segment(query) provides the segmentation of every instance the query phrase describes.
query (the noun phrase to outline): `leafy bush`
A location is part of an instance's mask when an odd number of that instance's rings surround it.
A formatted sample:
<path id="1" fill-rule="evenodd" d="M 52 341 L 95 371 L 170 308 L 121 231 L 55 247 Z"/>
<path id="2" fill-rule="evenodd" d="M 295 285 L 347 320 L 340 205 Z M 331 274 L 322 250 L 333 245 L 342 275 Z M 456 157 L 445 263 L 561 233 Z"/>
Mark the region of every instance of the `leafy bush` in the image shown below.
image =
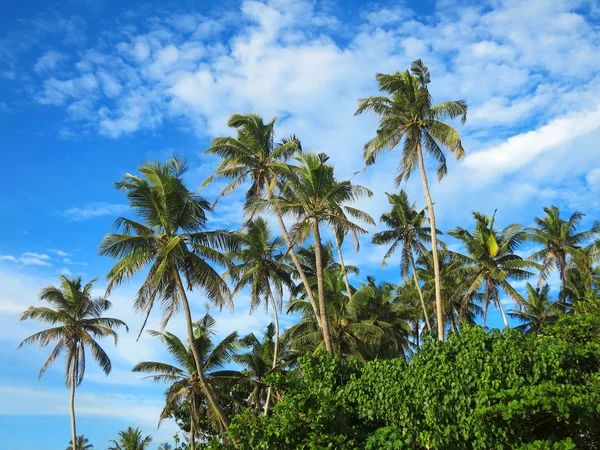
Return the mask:
<path id="1" fill-rule="evenodd" d="M 487 332 L 477 327 L 464 327 L 460 334 L 452 334 L 445 344 L 430 338 L 410 362 L 400 359 L 372 361 L 363 366 L 353 359 L 342 362 L 323 352 L 301 360 L 299 370 L 271 380 L 284 395 L 269 417 L 254 415 L 250 409 L 235 417 L 228 434 L 240 449 L 298 448 L 303 449 L 543 449 L 600 448 L 600 362 L 599 315 L 567 316 L 542 333 L 525 336 L 517 330 Z M 215 441 L 207 448 L 229 448 Z"/>

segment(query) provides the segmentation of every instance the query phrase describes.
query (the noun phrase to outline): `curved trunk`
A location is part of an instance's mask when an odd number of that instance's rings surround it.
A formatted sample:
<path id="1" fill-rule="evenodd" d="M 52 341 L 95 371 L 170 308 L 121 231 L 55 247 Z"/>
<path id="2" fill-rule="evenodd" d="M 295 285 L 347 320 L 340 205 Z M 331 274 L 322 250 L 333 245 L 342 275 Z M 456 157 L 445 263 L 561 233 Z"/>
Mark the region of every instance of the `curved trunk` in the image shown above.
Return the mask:
<path id="1" fill-rule="evenodd" d="M 293 244 L 285 226 L 285 224 L 279 211 L 274 205 L 273 209 L 279 224 L 291 258 L 305 288 L 306 293 L 313 309 L 318 326 L 322 329 L 320 318 L 320 313 L 313 293 L 305 273 L 302 268 L 295 252 Z"/>
<path id="2" fill-rule="evenodd" d="M 326 350 L 331 354 L 333 354 L 331 339 L 328 320 L 326 309 L 326 303 L 324 291 L 323 269 L 322 264 L 322 256 L 321 239 L 318 222 L 317 218 L 313 218 L 312 224 L 314 237 L 316 266 L 316 273 L 319 303 L 319 308 L 321 316 L 321 326 Z"/>
<path id="3" fill-rule="evenodd" d="M 339 259 L 343 274 L 344 278 L 344 280 L 348 298 L 351 298 L 352 295 L 349 283 L 345 265 L 343 258 L 343 255 L 341 249 L 341 244 L 339 239 L 337 233 L 334 232 L 335 240 L 338 253 Z"/>
<path id="4" fill-rule="evenodd" d="M 428 331 L 431 331 L 431 326 L 429 318 L 424 300 L 423 294 L 419 284 L 418 279 L 416 275 L 416 269 L 413 256 L 411 251 L 411 262 L 413 278 L 416 288 L 417 288 L 423 313 L 426 324 Z"/>
<path id="5" fill-rule="evenodd" d="M 184 310 L 187 328 L 189 344 L 193 355 L 200 384 L 203 391 L 210 406 L 216 413 L 225 431 L 229 427 L 229 422 L 223 411 L 218 404 L 213 390 L 208 382 L 204 373 L 202 362 L 198 354 L 194 341 L 193 326 L 190 308 L 186 293 L 179 274 L 176 270 L 174 274 L 181 297 Z"/>
<path id="6" fill-rule="evenodd" d="M 428 208 L 431 233 L 431 237 L 432 253 L 434 269 L 436 308 L 438 335 L 439 340 L 444 341 L 444 332 L 443 307 L 441 295 L 441 284 L 437 246 L 437 242 L 435 218 L 433 203 L 431 198 L 425 169 L 421 144 L 420 139 L 417 143 L 417 153 L 424 192 Z"/>
<path id="7" fill-rule="evenodd" d="M 275 332 L 274 353 L 273 358 L 272 369 L 276 368 L 278 355 L 279 337 L 279 327 L 277 307 L 276 303 L 270 290 L 268 287 L 268 294 L 272 305 L 274 316 Z M 272 386 L 268 386 L 267 395 L 264 410 L 264 414 L 267 416 L 272 392 Z"/>
<path id="8" fill-rule="evenodd" d="M 72 433 L 72 449 L 77 450 L 76 444 L 77 440 L 74 402 L 75 398 L 76 379 L 75 374 L 75 362 L 73 361 L 71 362 L 70 385 L 70 414 Z"/>
<path id="9" fill-rule="evenodd" d="M 497 301 L 499 309 L 500 309 L 502 316 L 504 322 L 505 328 L 510 328 L 502 303 L 501 299 L 498 299 Z"/>

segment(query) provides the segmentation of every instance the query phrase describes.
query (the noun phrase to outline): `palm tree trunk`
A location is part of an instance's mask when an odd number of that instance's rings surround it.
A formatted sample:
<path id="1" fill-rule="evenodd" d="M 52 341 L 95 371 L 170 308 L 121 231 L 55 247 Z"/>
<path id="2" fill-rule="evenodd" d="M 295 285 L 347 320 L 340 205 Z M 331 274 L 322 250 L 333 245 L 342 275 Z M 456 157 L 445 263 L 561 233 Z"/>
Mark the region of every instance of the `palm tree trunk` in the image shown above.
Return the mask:
<path id="1" fill-rule="evenodd" d="M 416 348 L 419 348 L 420 346 L 419 338 L 420 332 L 419 320 L 417 318 L 415 321 L 415 338 Z"/>
<path id="2" fill-rule="evenodd" d="M 305 273 L 302 268 L 295 252 L 293 244 L 290 238 L 280 213 L 277 207 L 273 205 L 273 209 L 279 224 L 290 255 L 296 269 L 305 288 L 306 293 L 313 309 L 318 326 L 322 328 L 320 317 L 319 309 L 313 293 Z"/>
<path id="3" fill-rule="evenodd" d="M 411 251 L 411 260 L 412 272 L 415 285 L 418 291 L 419 296 L 421 305 L 423 312 L 424 318 L 428 331 L 431 331 L 431 326 L 428 314 L 424 300 L 423 294 L 419 284 L 418 279 L 416 275 L 416 269 L 413 256 Z"/>
<path id="4" fill-rule="evenodd" d="M 271 292 L 269 287 L 267 295 L 268 295 L 273 309 L 275 329 L 274 355 L 273 358 L 272 369 L 276 368 L 278 355 L 279 337 L 279 324 L 278 317 L 277 306 Z M 269 405 L 272 392 L 272 386 L 268 386 L 267 395 L 264 410 L 264 415 L 268 414 Z"/>
<path id="5" fill-rule="evenodd" d="M 72 449 L 77 450 L 76 446 L 77 436 L 76 431 L 75 408 L 75 390 L 76 386 L 75 367 L 75 362 L 71 361 L 70 386 L 70 414 L 72 433 Z"/>
<path id="6" fill-rule="evenodd" d="M 322 264 L 322 256 L 321 239 L 318 222 L 317 218 L 313 218 L 313 229 L 315 249 L 316 269 L 317 284 L 319 301 L 319 307 L 321 315 L 321 326 L 326 350 L 331 354 L 333 354 L 331 339 L 328 320 L 326 309 L 326 303 L 324 291 L 323 269 Z"/>
<path id="7" fill-rule="evenodd" d="M 497 302 L 502 315 L 503 320 L 505 325 L 505 328 L 510 328 L 507 318 L 506 314 L 505 313 L 504 308 L 500 299 L 499 298 Z"/>
<path id="8" fill-rule="evenodd" d="M 424 192 L 428 208 L 431 233 L 431 237 L 432 253 L 434 269 L 436 307 L 438 336 L 439 340 L 444 341 L 444 331 L 443 308 L 441 294 L 441 284 L 437 246 L 437 242 L 435 218 L 433 204 L 430 193 L 425 168 L 421 144 L 420 139 L 417 143 L 417 153 Z"/>
<path id="9" fill-rule="evenodd" d="M 337 233 L 334 232 L 335 240 L 339 258 L 344 278 L 345 285 L 347 292 L 348 297 L 349 299 L 352 295 L 345 266 L 341 249 L 341 244 L 339 239 Z"/>
<path id="10" fill-rule="evenodd" d="M 192 418 L 190 418 L 190 450 L 195 450 L 195 436 L 194 419 Z"/>
<path id="11" fill-rule="evenodd" d="M 225 431 L 229 427 L 229 422 L 223 411 L 216 401 L 215 395 L 204 374 L 203 365 L 196 348 L 194 341 L 193 326 L 191 313 L 187 296 L 178 272 L 175 269 L 175 277 L 178 289 L 180 293 L 185 314 L 189 343 L 195 362 L 197 373 L 201 387 L 211 408 L 215 411 Z"/>

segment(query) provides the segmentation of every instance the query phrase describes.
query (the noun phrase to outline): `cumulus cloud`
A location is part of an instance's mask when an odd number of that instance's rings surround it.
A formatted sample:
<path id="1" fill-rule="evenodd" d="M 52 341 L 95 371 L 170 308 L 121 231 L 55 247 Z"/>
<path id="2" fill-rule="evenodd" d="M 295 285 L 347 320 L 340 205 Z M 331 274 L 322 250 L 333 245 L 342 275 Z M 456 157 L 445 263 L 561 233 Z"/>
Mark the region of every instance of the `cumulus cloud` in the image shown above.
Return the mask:
<path id="1" fill-rule="evenodd" d="M 34 66 L 34 71 L 40 73 L 46 71 L 51 71 L 57 68 L 60 63 L 68 59 L 68 56 L 62 53 L 52 50 L 47 52 L 40 56 Z"/>

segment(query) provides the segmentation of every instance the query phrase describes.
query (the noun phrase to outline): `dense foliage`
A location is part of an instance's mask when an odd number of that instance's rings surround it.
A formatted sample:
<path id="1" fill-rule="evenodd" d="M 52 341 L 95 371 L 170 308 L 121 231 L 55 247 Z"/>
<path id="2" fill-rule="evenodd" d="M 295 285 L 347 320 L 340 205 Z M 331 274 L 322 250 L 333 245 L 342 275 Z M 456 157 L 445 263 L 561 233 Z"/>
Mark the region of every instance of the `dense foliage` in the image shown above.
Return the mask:
<path id="1" fill-rule="evenodd" d="M 567 448 L 598 448 L 600 441 L 600 317 L 596 305 L 594 314 L 579 314 L 562 318 L 557 324 L 546 328 L 543 333 L 524 336 L 519 330 L 486 331 L 479 327 L 466 327 L 459 333 L 451 333 L 446 343 L 427 338 L 418 354 L 408 361 L 403 359 L 375 360 L 362 365 L 353 359 L 342 361 L 323 352 L 302 358 L 299 370 L 273 380 L 286 393 L 269 416 L 257 416 L 248 411 L 234 418 L 228 433 L 240 449 L 298 448 L 303 449 L 347 449 L 370 448 L 385 449 L 450 448 L 454 449 Z M 230 448 L 214 441 L 209 448 Z"/>

